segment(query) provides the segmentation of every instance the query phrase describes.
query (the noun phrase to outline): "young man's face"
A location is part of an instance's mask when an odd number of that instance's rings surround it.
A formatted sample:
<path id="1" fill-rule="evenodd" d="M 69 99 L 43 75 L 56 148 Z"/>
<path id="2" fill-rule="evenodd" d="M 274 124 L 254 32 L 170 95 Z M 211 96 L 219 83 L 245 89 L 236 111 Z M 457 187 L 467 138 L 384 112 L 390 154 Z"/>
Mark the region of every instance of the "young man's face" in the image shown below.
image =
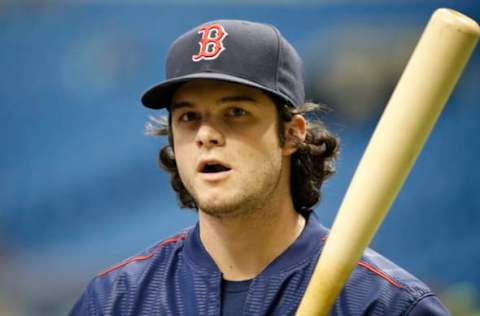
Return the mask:
<path id="1" fill-rule="evenodd" d="M 285 158 L 289 154 L 279 143 L 276 108 L 272 100 L 260 90 L 242 85 L 212 80 L 193 80 L 179 87 L 173 96 L 171 108 L 171 124 L 176 162 L 183 183 L 195 200 L 200 211 L 219 217 L 243 215 L 265 206 L 275 199 L 289 194 L 289 159 Z"/>

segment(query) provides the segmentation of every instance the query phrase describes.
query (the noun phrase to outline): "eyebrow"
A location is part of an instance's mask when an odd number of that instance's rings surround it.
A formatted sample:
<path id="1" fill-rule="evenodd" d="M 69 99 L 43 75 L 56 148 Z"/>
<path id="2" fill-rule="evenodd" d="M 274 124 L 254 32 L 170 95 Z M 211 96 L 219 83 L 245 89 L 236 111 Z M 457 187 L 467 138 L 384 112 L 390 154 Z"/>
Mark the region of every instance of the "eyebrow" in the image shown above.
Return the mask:
<path id="1" fill-rule="evenodd" d="M 185 101 L 180 101 L 178 102 L 172 103 L 170 107 L 170 111 L 177 110 L 181 108 L 189 107 L 193 107 L 193 104 L 191 102 Z"/>
<path id="2" fill-rule="evenodd" d="M 249 96 L 243 95 L 232 95 L 234 96 L 229 96 L 221 98 L 219 101 L 219 103 L 232 102 L 247 102 L 256 103 L 257 101 L 257 100 Z"/>
<path id="3" fill-rule="evenodd" d="M 217 103 L 238 102 L 246 102 L 255 103 L 258 101 L 254 98 L 249 96 L 243 95 L 231 95 L 233 96 L 229 96 L 223 97 L 217 101 Z M 194 107 L 194 104 L 188 101 L 177 101 L 179 102 L 172 103 L 170 107 L 171 110 L 177 110 L 181 108 L 190 107 L 190 108 Z"/>

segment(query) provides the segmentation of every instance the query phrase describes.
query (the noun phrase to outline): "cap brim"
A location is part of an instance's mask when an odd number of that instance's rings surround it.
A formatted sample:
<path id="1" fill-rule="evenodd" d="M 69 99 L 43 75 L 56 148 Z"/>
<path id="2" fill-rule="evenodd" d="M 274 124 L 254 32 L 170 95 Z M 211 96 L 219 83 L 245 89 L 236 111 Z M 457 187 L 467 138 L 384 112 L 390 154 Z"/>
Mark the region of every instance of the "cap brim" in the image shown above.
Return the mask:
<path id="1" fill-rule="evenodd" d="M 295 104 L 287 97 L 279 92 L 252 81 L 226 74 L 212 73 L 197 73 L 178 77 L 167 80 L 159 84 L 153 86 L 143 93 L 141 100 L 144 106 L 154 109 L 168 108 L 176 88 L 181 84 L 191 80 L 204 79 L 218 80 L 241 84 L 257 88 L 271 93 L 279 97 L 292 104 Z"/>

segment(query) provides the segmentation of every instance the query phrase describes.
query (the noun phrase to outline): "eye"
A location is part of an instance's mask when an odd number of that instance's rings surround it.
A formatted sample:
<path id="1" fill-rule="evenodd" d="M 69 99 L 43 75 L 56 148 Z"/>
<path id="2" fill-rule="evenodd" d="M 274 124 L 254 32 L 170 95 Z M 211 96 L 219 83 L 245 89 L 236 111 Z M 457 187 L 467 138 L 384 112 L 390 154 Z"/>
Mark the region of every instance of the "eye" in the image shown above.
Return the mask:
<path id="1" fill-rule="evenodd" d="M 178 120 L 182 122 L 190 122 L 198 120 L 200 117 L 199 113 L 193 112 L 186 112 L 180 115 Z"/>
<path id="2" fill-rule="evenodd" d="M 239 107 L 232 107 L 227 110 L 227 116 L 238 117 L 245 116 L 247 113 L 247 111 Z"/>

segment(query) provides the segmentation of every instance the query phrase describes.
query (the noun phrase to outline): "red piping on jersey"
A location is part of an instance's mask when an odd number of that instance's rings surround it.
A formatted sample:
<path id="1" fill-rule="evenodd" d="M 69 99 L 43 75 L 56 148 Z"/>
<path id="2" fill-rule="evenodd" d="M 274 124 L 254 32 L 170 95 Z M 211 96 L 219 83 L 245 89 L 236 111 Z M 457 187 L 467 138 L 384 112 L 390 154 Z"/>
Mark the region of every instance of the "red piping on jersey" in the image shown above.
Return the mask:
<path id="1" fill-rule="evenodd" d="M 398 288 L 403 288 L 403 286 L 399 284 L 392 279 L 384 273 L 378 270 L 372 266 L 367 263 L 363 261 L 358 261 L 357 264 L 361 266 L 378 275 L 386 280 L 393 285 Z"/>
<path id="2" fill-rule="evenodd" d="M 182 234 L 180 235 L 179 235 L 163 241 L 154 248 L 150 253 L 146 255 L 136 256 L 128 259 L 107 269 L 107 270 L 101 272 L 96 275 L 99 276 L 103 276 L 113 271 L 131 263 L 134 262 L 140 261 L 147 260 L 153 257 L 158 250 L 160 248 L 171 243 L 177 242 L 179 240 L 184 240 L 186 236 L 186 235 Z"/>
<path id="3" fill-rule="evenodd" d="M 398 288 L 402 288 L 404 287 L 393 280 L 393 279 L 386 275 L 386 274 L 375 268 L 369 264 L 363 261 L 358 261 L 357 264 L 365 268 L 383 278 L 387 281 L 393 285 Z M 321 238 L 322 241 L 326 241 L 328 237 L 329 236 L 325 236 Z"/>
<path id="4" fill-rule="evenodd" d="M 149 254 L 141 256 L 136 256 L 126 260 L 118 264 L 113 266 L 106 270 L 97 274 L 97 276 L 102 276 L 131 263 L 139 261 L 147 260 L 153 257 L 157 250 L 162 247 L 171 243 L 177 242 L 179 240 L 184 240 L 186 236 L 182 234 L 166 240 L 162 242 L 152 250 Z M 383 278 L 393 285 L 398 288 L 404 288 L 384 273 L 375 268 L 369 264 L 363 261 L 358 261 L 357 264 L 365 268 Z M 327 238 L 323 236 L 322 240 L 326 240 Z"/>

